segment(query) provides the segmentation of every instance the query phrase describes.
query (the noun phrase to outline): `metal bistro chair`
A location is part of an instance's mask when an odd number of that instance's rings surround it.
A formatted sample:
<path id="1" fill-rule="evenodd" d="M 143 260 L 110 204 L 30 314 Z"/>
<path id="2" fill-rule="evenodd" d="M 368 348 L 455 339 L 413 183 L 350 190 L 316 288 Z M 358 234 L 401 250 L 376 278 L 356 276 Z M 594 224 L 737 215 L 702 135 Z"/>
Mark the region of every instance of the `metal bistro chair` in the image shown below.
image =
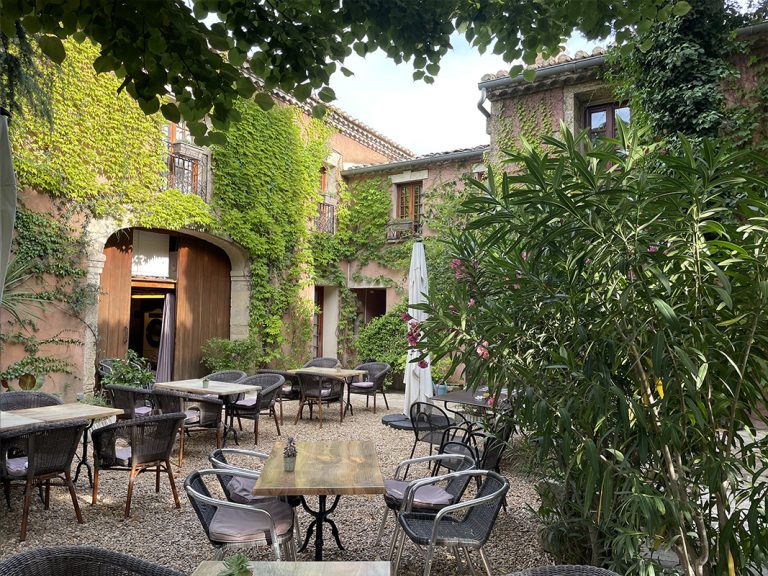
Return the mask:
<path id="1" fill-rule="evenodd" d="M 209 540 L 216 549 L 214 560 L 221 559 L 226 549 L 232 547 L 241 548 L 265 544 L 271 546 L 276 560 L 282 560 L 281 546 L 289 559 L 295 560 L 296 554 L 293 522 L 294 514 L 291 506 L 284 502 L 268 499 L 257 503 L 245 504 L 214 498 L 205 483 L 204 477 L 225 475 L 233 477 L 238 476 L 245 479 L 258 477 L 240 470 L 224 469 L 211 469 L 192 472 L 185 481 L 184 486 L 190 501 Z"/>
<path id="2" fill-rule="evenodd" d="M 183 465 L 183 459 L 185 436 L 191 432 L 214 431 L 217 449 L 221 446 L 221 433 L 220 428 L 222 417 L 223 400 L 216 398 L 209 398 L 198 395 L 162 389 L 155 389 L 152 393 L 153 404 L 164 414 L 181 412 L 185 413 L 186 417 L 181 426 L 179 433 L 179 453 L 178 466 Z"/>
<path id="3" fill-rule="evenodd" d="M 339 411 L 340 423 L 343 422 L 345 402 L 344 401 L 344 387 L 346 383 L 343 378 L 336 378 L 302 373 L 298 373 L 301 385 L 301 396 L 300 403 L 294 423 L 297 424 L 303 413 L 303 409 L 305 405 L 309 406 L 311 419 L 314 405 L 318 407 L 320 426 L 322 429 L 323 421 L 323 411 L 322 407 L 324 403 L 330 405 L 331 402 L 339 402 Z"/>
<path id="4" fill-rule="evenodd" d="M 0 393 L 0 410 L 7 411 L 56 405 L 62 404 L 63 400 L 56 396 L 48 393 L 37 391 L 9 391 Z"/>
<path id="5" fill-rule="evenodd" d="M 507 576 L 619 576 L 619 574 L 609 570 L 593 566 L 579 565 L 560 565 L 556 566 L 550 566 L 536 567 L 508 574 Z"/>
<path id="6" fill-rule="evenodd" d="M 408 484 L 422 478 L 406 480 L 407 471 L 411 465 L 427 464 L 430 468 L 429 472 L 426 477 L 435 477 L 441 466 L 453 471 L 471 469 L 475 467 L 475 457 L 470 447 L 464 445 L 463 454 L 458 447 L 453 447 L 452 452 L 404 460 L 398 464 L 393 478 L 384 480 L 385 494 L 384 492 L 385 509 L 379 528 L 375 545 L 379 545 L 383 536 L 386 519 L 391 510 L 396 516 L 402 506 L 404 494 Z M 450 478 L 444 482 L 444 486 L 432 485 L 423 487 L 414 498 L 414 507 L 421 511 L 434 513 L 440 509 L 459 500 L 472 478 L 464 475 L 454 478 Z M 399 529 L 397 524 L 391 540 L 390 555 L 392 555 L 395 538 Z"/>
<path id="7" fill-rule="evenodd" d="M 468 564 L 474 573 L 469 555 L 470 549 L 475 549 L 479 552 L 486 574 L 491 576 L 491 571 L 483 547 L 489 538 L 505 496 L 509 488 L 509 482 L 500 475 L 492 471 L 465 470 L 454 472 L 445 476 L 418 480 L 408 485 L 404 494 L 403 503 L 398 520 L 401 528 L 393 572 L 397 574 L 406 537 L 420 546 L 427 547 L 426 560 L 423 573 L 426 576 L 430 574 L 435 547 L 442 546 L 456 550 L 461 549 Z M 446 506 L 434 514 L 427 514 L 413 509 L 415 497 L 419 490 L 426 486 L 436 483 L 448 477 L 455 478 L 464 475 L 472 477 L 482 476 L 481 486 L 474 498 Z"/>
<path id="8" fill-rule="evenodd" d="M 129 517 L 134 483 L 136 477 L 141 473 L 148 470 L 156 472 L 155 487 L 159 493 L 161 471 L 167 471 L 176 508 L 181 508 L 170 462 L 170 455 L 173 449 L 177 431 L 187 416 L 183 413 L 172 413 L 127 420 L 122 420 L 93 431 L 92 436 L 94 451 L 94 471 L 92 505 L 96 505 L 99 482 L 100 471 L 108 469 L 126 470 L 130 472 L 124 517 Z M 129 443 L 127 447 L 118 446 L 118 440 Z"/>
<path id="9" fill-rule="evenodd" d="M 281 435 L 280 428 L 275 407 L 281 393 L 285 380 L 280 374 L 257 374 L 246 378 L 238 383 L 245 385 L 256 385 L 261 386 L 261 390 L 257 393 L 255 398 L 246 397 L 231 403 L 228 407 L 230 411 L 230 424 L 232 424 L 232 419 L 236 417 L 242 431 L 241 418 L 254 420 L 254 445 L 258 444 L 259 420 L 260 415 L 272 416 L 276 425 L 277 435 Z"/>
<path id="10" fill-rule="evenodd" d="M 78 522 L 83 524 L 83 520 L 71 476 L 71 464 L 83 433 L 87 425 L 85 421 L 72 421 L 63 423 L 37 425 L 0 434 L 0 478 L 3 482 L 7 499 L 9 498 L 10 482 L 25 482 L 23 505 L 23 511 L 20 534 L 20 542 L 26 539 L 29 512 L 31 504 L 33 488 L 37 486 L 45 487 L 44 509 L 49 509 L 51 480 L 58 479 L 63 480 L 59 485 L 68 488 Z M 11 445 L 20 452 L 12 456 L 6 447 Z"/>
<path id="11" fill-rule="evenodd" d="M 369 362 L 358 365 L 354 368 L 357 370 L 366 370 L 368 374 L 367 380 L 363 381 L 349 383 L 347 387 L 347 406 L 352 414 L 354 414 L 350 399 L 350 394 L 357 394 L 366 395 L 366 409 L 368 406 L 369 400 L 372 395 L 373 399 L 373 412 L 376 413 L 376 402 L 377 394 L 381 393 L 385 402 L 386 408 L 389 409 L 388 403 L 384 389 L 386 377 L 391 370 L 391 366 L 383 362 Z"/>
<path id="12" fill-rule="evenodd" d="M 90 546 L 68 546 L 31 549 L 15 554 L 0 562 L 0 573 L 4 576 L 48 576 L 65 574 L 69 576 L 184 576 L 182 573 L 129 555 Z"/>
<path id="13" fill-rule="evenodd" d="M 433 450 L 433 446 L 439 446 L 442 440 L 443 430 L 455 424 L 455 421 L 449 417 L 445 411 L 435 405 L 425 402 L 414 402 L 411 406 L 409 412 L 415 436 L 414 443 L 410 455 L 411 459 L 419 442 L 423 442 L 429 444 L 431 455 Z"/>

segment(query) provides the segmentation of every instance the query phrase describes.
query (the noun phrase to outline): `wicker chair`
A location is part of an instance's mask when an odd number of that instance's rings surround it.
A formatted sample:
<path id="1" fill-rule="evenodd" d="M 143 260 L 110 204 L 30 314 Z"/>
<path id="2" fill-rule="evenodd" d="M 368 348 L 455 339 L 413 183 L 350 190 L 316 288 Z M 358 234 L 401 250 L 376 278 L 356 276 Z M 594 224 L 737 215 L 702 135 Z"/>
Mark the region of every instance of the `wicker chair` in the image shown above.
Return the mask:
<path id="1" fill-rule="evenodd" d="M 350 394 L 359 394 L 366 395 L 366 407 L 367 409 L 370 397 L 373 396 L 373 412 L 376 413 L 376 403 L 377 393 L 381 393 L 384 399 L 387 409 L 389 409 L 388 403 L 384 389 L 385 381 L 387 374 L 392 370 L 389 364 L 381 362 L 368 362 L 355 367 L 356 370 L 366 370 L 368 374 L 367 380 L 363 381 L 349 383 L 347 387 L 347 407 L 354 416 L 354 414 L 350 399 Z"/>
<path id="2" fill-rule="evenodd" d="M 507 576 L 621 576 L 613 571 L 597 567 L 581 565 L 559 565 L 557 566 L 552 566 L 536 567 L 508 574 Z"/>
<path id="3" fill-rule="evenodd" d="M 299 401 L 301 396 L 300 387 L 300 380 L 296 373 L 272 369 L 258 369 L 256 374 L 278 374 L 284 378 L 284 382 L 280 396 L 278 400 L 280 415 L 280 424 L 284 425 L 283 410 L 283 401 Z"/>
<path id="4" fill-rule="evenodd" d="M 180 508 L 180 504 L 170 462 L 170 455 L 175 444 L 176 432 L 186 418 L 185 413 L 172 413 L 122 421 L 102 427 L 92 432 L 94 452 L 94 474 L 92 504 L 96 505 L 100 470 L 105 469 L 130 470 L 130 475 L 124 516 L 129 518 L 134 480 L 139 474 L 147 470 L 156 471 L 156 492 L 159 492 L 160 471 L 167 471 L 176 507 Z M 128 447 L 117 446 L 118 439 L 128 443 Z"/>
<path id="5" fill-rule="evenodd" d="M 340 364 L 338 358 L 326 357 L 318 357 L 310 360 L 306 362 L 301 366 L 304 368 L 312 367 L 329 368 L 335 368 Z"/>
<path id="6" fill-rule="evenodd" d="M 241 548 L 266 544 L 272 547 L 276 560 L 282 560 L 281 546 L 290 560 L 294 560 L 296 556 L 293 524 L 294 514 L 290 505 L 275 499 L 266 499 L 257 503 L 246 504 L 214 498 L 206 485 L 205 477 L 225 475 L 253 481 L 257 476 L 238 470 L 211 469 L 195 471 L 186 478 L 184 486 L 192 505 L 209 540 L 216 549 L 214 560 L 219 560 L 227 548 L 232 547 Z"/>
<path id="7" fill-rule="evenodd" d="M 40 548 L 24 551 L 9 557 L 0 563 L 0 573 L 4 576 L 47 576 L 59 574 L 70 576 L 185 576 L 181 573 L 132 556 L 95 547 L 85 546 L 67 546 L 63 547 Z"/>
<path id="8" fill-rule="evenodd" d="M 508 481 L 500 475 L 492 471 L 465 470 L 454 472 L 448 475 L 415 481 L 407 486 L 403 499 L 403 505 L 398 519 L 401 530 L 396 536 L 396 546 L 397 550 L 393 572 L 397 574 L 405 542 L 406 536 L 419 546 L 427 547 L 425 564 L 423 574 L 429 576 L 435 547 L 442 546 L 461 549 L 467 562 L 470 563 L 469 553 L 470 549 L 478 550 L 487 575 L 491 576 L 491 571 L 483 547 L 488 540 L 509 487 Z M 475 497 L 445 507 L 436 513 L 425 513 L 414 510 L 414 501 L 419 490 L 450 478 L 456 478 L 461 476 L 482 476 L 481 486 Z"/>
<path id="9" fill-rule="evenodd" d="M 346 381 L 342 378 L 337 378 L 301 373 L 299 374 L 301 394 L 300 403 L 294 423 L 296 425 L 303 414 L 304 405 L 309 405 L 311 419 L 314 405 L 318 406 L 320 428 L 322 428 L 323 420 L 323 414 L 322 407 L 324 403 L 330 405 L 331 402 L 339 402 L 339 411 L 340 423 L 343 422 L 345 402 L 344 401 L 344 388 Z"/>
<path id="10" fill-rule="evenodd" d="M 285 379 L 279 374 L 257 374 L 242 380 L 237 384 L 262 386 L 255 398 L 244 398 L 229 404 L 230 418 L 230 426 L 233 422 L 232 419 L 236 417 L 242 430 L 241 418 L 254 420 L 254 445 L 258 444 L 259 420 L 260 415 L 272 416 L 275 422 L 278 436 L 281 436 L 280 427 L 275 409 L 276 403 L 279 399 Z"/>
<path id="11" fill-rule="evenodd" d="M 51 480 L 58 479 L 63 481 L 60 485 L 68 488 L 78 522 L 83 524 L 83 520 L 71 476 L 71 464 L 83 433 L 87 425 L 85 421 L 73 421 L 62 423 L 37 425 L 0 434 L 0 474 L 8 501 L 11 482 L 25 482 L 24 490 L 23 511 L 20 534 L 20 541 L 24 541 L 26 537 L 29 513 L 34 486 L 45 486 L 44 508 L 49 509 Z M 12 456 L 6 447 L 12 445 L 18 452 Z"/>
<path id="12" fill-rule="evenodd" d="M 224 370 L 226 371 L 213 372 L 203 377 L 211 381 L 232 383 L 238 382 L 247 376 L 245 372 L 238 370 Z"/>
<path id="13" fill-rule="evenodd" d="M 48 393 L 37 391 L 10 391 L 0 393 L 0 410 L 7 411 L 56 405 L 62 404 L 63 400 L 58 397 Z"/>
<path id="14" fill-rule="evenodd" d="M 113 407 L 124 410 L 124 414 L 120 418 L 132 419 L 132 418 L 148 416 L 152 414 L 151 391 L 146 388 L 113 384 L 104 386 L 104 390 L 108 392 Z"/>
<path id="15" fill-rule="evenodd" d="M 155 389 L 152 393 L 152 404 L 164 414 L 184 412 L 187 416 L 181 427 L 179 435 L 179 466 L 183 465 L 183 459 L 185 435 L 191 432 L 214 431 L 217 449 L 221 446 L 221 436 L 220 429 L 222 414 L 223 401 L 217 398 L 210 398 L 188 393 L 159 389 Z"/>

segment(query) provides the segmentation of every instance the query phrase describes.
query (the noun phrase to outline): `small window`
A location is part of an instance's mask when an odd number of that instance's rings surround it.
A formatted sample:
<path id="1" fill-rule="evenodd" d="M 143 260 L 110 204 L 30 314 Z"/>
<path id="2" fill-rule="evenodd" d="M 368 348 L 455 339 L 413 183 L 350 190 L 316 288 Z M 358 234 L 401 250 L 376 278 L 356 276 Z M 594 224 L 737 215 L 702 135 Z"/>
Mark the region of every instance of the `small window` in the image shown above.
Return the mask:
<path id="1" fill-rule="evenodd" d="M 320 192 L 325 196 L 327 193 L 327 170 L 325 166 L 320 168 Z"/>
<path id="2" fill-rule="evenodd" d="M 411 220 L 413 231 L 419 231 L 422 209 L 421 203 L 422 201 L 422 185 L 420 181 L 415 183 L 399 184 L 397 190 L 398 195 L 397 204 L 397 218 L 401 220 Z"/>
<path id="3" fill-rule="evenodd" d="M 630 121 L 630 109 L 626 104 L 610 103 L 597 106 L 587 107 L 585 115 L 585 124 L 591 139 L 595 139 L 599 137 L 615 137 L 617 133 L 618 120 L 628 125 Z"/>

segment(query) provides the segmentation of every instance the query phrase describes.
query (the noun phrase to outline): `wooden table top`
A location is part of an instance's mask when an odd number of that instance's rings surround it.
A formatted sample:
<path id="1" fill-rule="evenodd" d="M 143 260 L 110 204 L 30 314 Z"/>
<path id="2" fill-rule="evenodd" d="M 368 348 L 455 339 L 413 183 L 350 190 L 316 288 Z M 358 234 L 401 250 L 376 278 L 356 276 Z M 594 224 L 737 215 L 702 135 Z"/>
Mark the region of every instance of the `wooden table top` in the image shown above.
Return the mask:
<path id="1" fill-rule="evenodd" d="M 76 402 L 71 403 L 16 410 L 4 413 L 29 418 L 41 422 L 49 423 L 70 420 L 93 420 L 113 416 L 122 415 L 125 410 L 111 407 L 99 406 Z"/>
<path id="2" fill-rule="evenodd" d="M 245 385 L 225 382 L 209 381 L 207 387 L 203 387 L 203 379 L 190 379 L 185 380 L 158 383 L 154 384 L 156 388 L 199 394 L 211 394 L 219 396 L 226 396 L 249 392 L 257 392 L 261 390 L 261 386 L 253 385 Z"/>
<path id="3" fill-rule="evenodd" d="M 384 492 L 384 484 L 375 447 L 372 441 L 344 441 L 332 442 L 310 441 L 298 441 L 297 446 L 297 456 L 294 472 L 285 472 L 283 468 L 283 443 L 277 441 L 253 489 L 253 495 L 270 496 L 349 495 L 380 494 Z"/>
<path id="4" fill-rule="evenodd" d="M 307 368 L 302 368 L 287 370 L 286 372 L 297 374 L 302 373 L 323 376 L 344 378 L 367 375 L 368 371 L 363 370 L 336 368 L 306 367 Z"/>
<path id="5" fill-rule="evenodd" d="M 34 424 L 41 424 L 40 420 L 35 419 L 20 415 L 19 415 L 12 411 L 0 411 L 0 431 L 5 431 L 28 426 Z"/>
<path id="6" fill-rule="evenodd" d="M 391 576 L 391 566 L 389 562 L 380 561 L 350 562 L 293 562 L 283 561 L 279 562 L 265 561 L 248 563 L 256 575 L 264 576 Z M 192 574 L 192 576 L 217 576 L 224 567 L 224 561 L 203 561 Z"/>

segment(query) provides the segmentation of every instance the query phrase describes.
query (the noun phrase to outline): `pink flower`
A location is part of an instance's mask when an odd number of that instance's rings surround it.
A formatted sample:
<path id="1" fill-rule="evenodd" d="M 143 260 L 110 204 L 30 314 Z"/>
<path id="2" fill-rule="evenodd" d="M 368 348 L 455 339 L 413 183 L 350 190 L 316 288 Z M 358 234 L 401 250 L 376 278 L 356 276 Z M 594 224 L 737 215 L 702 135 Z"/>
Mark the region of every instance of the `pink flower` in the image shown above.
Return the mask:
<path id="1" fill-rule="evenodd" d="M 400 316 L 403 321 L 407 322 L 413 319 L 413 317 L 409 314 L 407 312 L 403 312 Z"/>
<path id="2" fill-rule="evenodd" d="M 475 298 L 470 298 L 467 304 L 468 307 L 474 307 L 476 303 L 474 299 Z"/>
<path id="3" fill-rule="evenodd" d="M 455 276 L 458 280 L 459 279 L 462 277 L 462 273 L 460 269 L 459 271 L 458 268 L 455 272 Z"/>
<path id="4" fill-rule="evenodd" d="M 516 283 L 512 285 L 512 288 L 516 290 L 519 289 L 520 289 L 521 285 Z"/>
<path id="5" fill-rule="evenodd" d="M 527 260 L 529 255 L 528 254 L 526 251 L 522 251 L 521 253 L 521 257 L 523 260 Z"/>
<path id="6" fill-rule="evenodd" d="M 492 395 L 488 398 L 487 403 L 488 406 L 492 406 L 495 404 L 496 400 L 496 395 Z"/>
<path id="7" fill-rule="evenodd" d="M 658 250 L 658 246 L 654 244 L 652 244 L 648 246 L 647 251 L 650 253 L 656 253 Z"/>
<path id="8" fill-rule="evenodd" d="M 461 260 L 457 258 L 455 258 L 451 260 L 451 264 L 450 265 L 453 270 L 456 270 L 461 268 Z"/>
<path id="9" fill-rule="evenodd" d="M 418 362 L 419 369 L 420 368 L 424 369 L 428 368 L 429 364 L 424 360 L 422 360 Z"/>
<path id="10" fill-rule="evenodd" d="M 489 357 L 488 342 L 484 341 L 482 344 L 477 346 L 476 351 L 477 355 L 484 360 L 487 360 Z"/>

